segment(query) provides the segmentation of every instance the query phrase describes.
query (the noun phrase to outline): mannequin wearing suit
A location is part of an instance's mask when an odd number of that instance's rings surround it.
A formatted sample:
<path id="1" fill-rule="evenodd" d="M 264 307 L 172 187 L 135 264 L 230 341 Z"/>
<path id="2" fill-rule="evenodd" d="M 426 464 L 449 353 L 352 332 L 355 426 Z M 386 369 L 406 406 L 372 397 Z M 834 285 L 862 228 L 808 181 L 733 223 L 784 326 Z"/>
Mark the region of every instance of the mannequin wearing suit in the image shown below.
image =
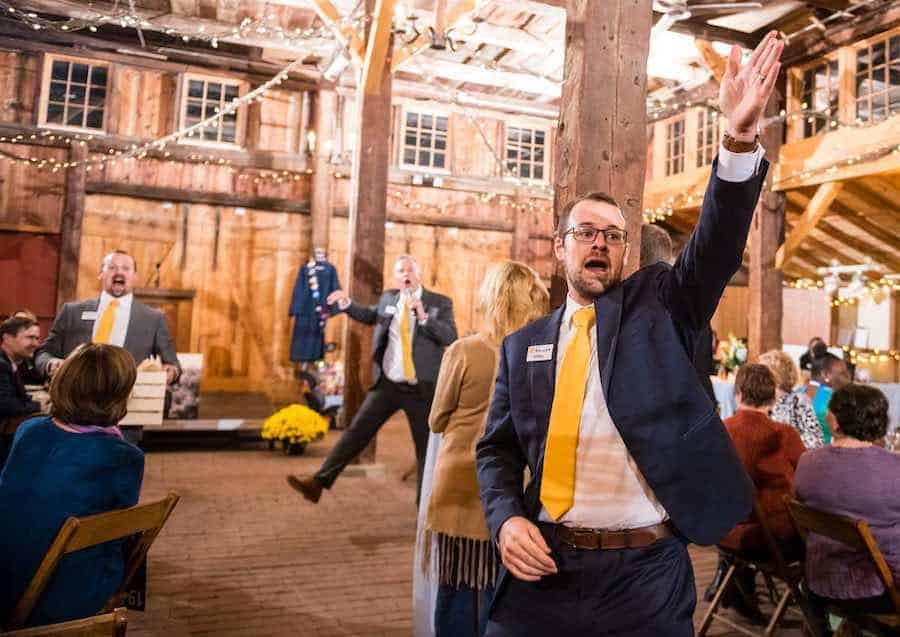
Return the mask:
<path id="1" fill-rule="evenodd" d="M 398 288 L 385 291 L 376 307 L 368 307 L 352 302 L 343 291 L 335 291 L 327 300 L 328 305 L 335 303 L 353 319 L 375 327 L 373 339 L 373 384 L 349 427 L 336 444 L 315 476 L 288 476 L 288 483 L 312 502 L 317 502 L 323 488 L 330 488 L 340 473 L 368 444 L 387 420 L 400 409 L 406 413 L 415 448 L 417 463 L 417 502 L 427 448 L 428 419 L 444 349 L 457 338 L 452 302 L 448 297 L 424 289 L 421 284 L 418 266 L 413 258 L 405 255 L 398 259 L 393 270 Z"/>
<path id="2" fill-rule="evenodd" d="M 162 361 L 169 383 L 173 382 L 181 371 L 163 313 L 134 300 L 132 291 L 136 277 L 135 263 L 131 255 L 117 251 L 106 256 L 102 262 L 100 278 L 103 288 L 100 298 L 65 304 L 55 319 L 45 342 L 36 355 L 36 365 L 39 372 L 51 377 L 64 358 L 80 345 L 90 342 L 102 342 L 123 347 L 131 353 L 137 364 L 152 356 L 158 356 Z"/>
<path id="3" fill-rule="evenodd" d="M 755 136 L 758 120 L 775 86 L 783 44 L 769 33 L 741 70 L 739 48 L 733 48 L 721 86 L 720 105 L 730 124 L 711 175 L 697 227 L 673 266 L 656 262 L 623 280 L 622 271 L 629 245 L 624 216 L 612 196 L 596 192 L 576 199 L 561 211 L 553 249 L 565 268 L 570 295 L 563 307 L 506 338 L 501 351 L 498 375 L 483 437 L 476 450 L 481 497 L 489 527 L 500 548 L 502 564 L 486 633 L 487 637 L 592 637 L 693 636 L 695 585 L 686 543 L 714 544 L 750 512 L 752 485 L 714 406 L 698 380 L 692 362 L 697 340 L 712 316 L 730 278 L 739 267 L 767 167 Z M 523 476 L 526 466 L 533 477 L 523 492 Z"/>

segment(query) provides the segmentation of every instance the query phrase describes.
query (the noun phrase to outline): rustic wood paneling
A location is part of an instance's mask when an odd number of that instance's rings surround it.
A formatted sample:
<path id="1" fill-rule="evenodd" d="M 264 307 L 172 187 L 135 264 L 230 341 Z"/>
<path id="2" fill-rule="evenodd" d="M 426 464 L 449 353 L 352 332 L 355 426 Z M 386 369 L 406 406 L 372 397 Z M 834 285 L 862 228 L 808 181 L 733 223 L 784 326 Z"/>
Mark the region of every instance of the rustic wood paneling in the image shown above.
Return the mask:
<path id="1" fill-rule="evenodd" d="M 191 325 L 191 350 L 204 353 L 203 389 L 219 390 L 283 392 L 293 386 L 289 354 L 291 324 L 287 313 L 296 272 L 308 254 L 309 218 L 302 215 L 249 210 L 242 214 L 231 208 L 192 204 L 186 211 L 181 205 L 165 206 L 162 202 L 105 195 L 88 195 L 83 225 L 78 298 L 90 298 L 98 293 L 97 273 L 102 256 L 115 248 L 124 249 L 136 257 L 140 286 L 152 286 L 156 277 L 155 264 L 160 263 L 160 287 L 196 290 Z M 187 232 L 182 226 L 187 218 Z"/>
<path id="2" fill-rule="evenodd" d="M 65 196 L 65 170 L 54 171 L 47 165 L 14 163 L 0 160 L 0 229 L 55 233 L 59 232 Z M 54 159 L 59 162 L 67 161 L 67 152 L 63 149 L 38 147 L 13 144 L 0 144 L 0 153 L 19 158 Z"/>
<path id="3" fill-rule="evenodd" d="M 0 51 L 0 120 L 24 124 L 29 124 L 35 122 L 35 102 L 38 92 L 40 57 L 33 54 L 29 55 L 10 51 Z"/>

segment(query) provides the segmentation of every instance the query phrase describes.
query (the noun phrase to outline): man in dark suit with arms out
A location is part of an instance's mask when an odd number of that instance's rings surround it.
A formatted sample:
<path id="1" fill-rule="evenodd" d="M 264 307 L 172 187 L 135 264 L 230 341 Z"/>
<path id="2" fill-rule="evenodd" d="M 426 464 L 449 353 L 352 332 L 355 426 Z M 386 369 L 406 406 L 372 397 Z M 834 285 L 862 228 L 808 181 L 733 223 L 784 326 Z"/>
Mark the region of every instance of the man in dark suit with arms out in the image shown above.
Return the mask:
<path id="1" fill-rule="evenodd" d="M 673 267 L 659 262 L 621 280 L 628 245 L 624 218 L 612 196 L 596 193 L 575 200 L 561 212 L 554 245 L 557 258 L 564 264 L 570 291 L 565 306 L 505 339 L 484 438 L 477 445 L 478 477 L 488 525 L 499 545 L 503 564 L 487 630 L 488 637 L 651 637 L 686 637 L 693 634 L 695 583 L 685 543 L 714 544 L 750 512 L 752 485 L 729 438 L 691 364 L 697 336 L 709 321 L 731 276 L 738 269 L 767 167 L 756 136 L 759 119 L 775 85 L 783 45 L 771 32 L 741 69 L 739 48 L 732 49 L 720 89 L 720 106 L 729 123 L 707 190 L 697 228 Z M 521 490 L 526 465 L 534 478 Z"/>
<path id="2" fill-rule="evenodd" d="M 370 307 L 352 302 L 344 291 L 339 290 L 331 294 L 326 301 L 330 305 L 335 303 L 354 320 L 375 326 L 373 341 L 373 384 L 349 427 L 341 437 L 317 473 L 312 476 L 288 476 L 288 483 L 312 503 L 319 500 L 323 488 L 330 488 L 340 473 L 368 444 L 387 420 L 400 409 L 407 415 L 415 449 L 417 464 L 417 502 L 420 489 L 428 441 L 428 419 L 443 352 L 457 337 L 451 298 L 423 289 L 418 264 L 412 256 L 402 255 L 395 263 L 394 276 L 397 287 L 384 292 L 376 306 Z"/>

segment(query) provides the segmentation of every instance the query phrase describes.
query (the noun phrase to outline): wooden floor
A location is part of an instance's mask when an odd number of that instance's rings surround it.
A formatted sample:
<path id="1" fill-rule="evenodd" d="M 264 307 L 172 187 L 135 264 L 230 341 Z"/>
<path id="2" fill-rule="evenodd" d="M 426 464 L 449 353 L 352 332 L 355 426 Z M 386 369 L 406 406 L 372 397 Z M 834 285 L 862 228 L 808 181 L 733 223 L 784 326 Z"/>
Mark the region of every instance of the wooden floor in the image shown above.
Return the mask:
<path id="1" fill-rule="evenodd" d="M 261 447 L 236 450 L 148 451 L 142 499 L 158 498 L 172 488 L 181 494 L 181 500 L 150 554 L 147 612 L 130 612 L 128 634 L 137 637 L 186 635 L 344 637 L 410 636 L 412 632 L 412 552 L 415 530 L 414 484 L 400 480 L 414 460 L 407 425 L 399 416 L 386 426 L 379 438 L 378 460 L 387 469 L 381 477 L 342 477 L 316 506 L 308 504 L 286 486 L 284 474 L 314 470 L 336 438 L 335 432 L 324 441 L 309 447 L 306 456 L 288 457 Z M 716 555 L 710 549 L 691 549 L 700 595 L 715 571 Z M 714 626 L 710 636 L 739 635 L 723 626 Z M 797 637 L 802 633 L 797 628 L 777 633 L 785 637 Z M 706 605 L 699 605 L 697 622 Z"/>

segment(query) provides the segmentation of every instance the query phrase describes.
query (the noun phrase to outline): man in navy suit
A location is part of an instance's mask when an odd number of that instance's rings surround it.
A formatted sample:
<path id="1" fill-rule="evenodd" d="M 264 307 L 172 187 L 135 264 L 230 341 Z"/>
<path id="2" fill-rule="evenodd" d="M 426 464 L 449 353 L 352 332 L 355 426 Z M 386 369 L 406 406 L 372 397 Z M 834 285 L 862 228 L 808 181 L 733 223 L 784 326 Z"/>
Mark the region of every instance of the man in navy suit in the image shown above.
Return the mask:
<path id="1" fill-rule="evenodd" d="M 612 196 L 596 193 L 579 198 L 561 212 L 555 240 L 555 255 L 564 264 L 569 288 L 568 301 L 555 312 L 505 339 L 484 437 L 477 446 L 478 478 L 488 524 L 499 546 L 503 563 L 487 630 L 488 637 L 691 636 L 696 587 L 685 543 L 714 544 L 750 512 L 752 485 L 723 426 L 691 365 L 697 337 L 711 318 L 729 279 L 740 266 L 749 228 L 767 168 L 757 137 L 758 121 L 775 86 L 783 44 L 771 32 L 742 67 L 739 48 L 732 49 L 720 91 L 720 106 L 729 123 L 694 233 L 674 265 L 654 263 L 622 281 L 623 264 L 629 247 L 624 218 Z M 524 468 L 533 476 L 523 493 Z"/>

